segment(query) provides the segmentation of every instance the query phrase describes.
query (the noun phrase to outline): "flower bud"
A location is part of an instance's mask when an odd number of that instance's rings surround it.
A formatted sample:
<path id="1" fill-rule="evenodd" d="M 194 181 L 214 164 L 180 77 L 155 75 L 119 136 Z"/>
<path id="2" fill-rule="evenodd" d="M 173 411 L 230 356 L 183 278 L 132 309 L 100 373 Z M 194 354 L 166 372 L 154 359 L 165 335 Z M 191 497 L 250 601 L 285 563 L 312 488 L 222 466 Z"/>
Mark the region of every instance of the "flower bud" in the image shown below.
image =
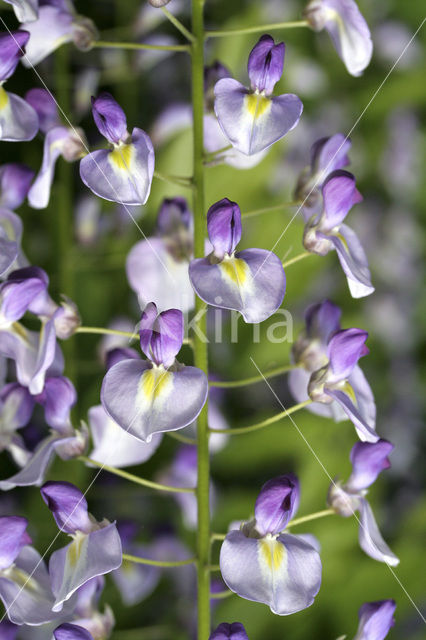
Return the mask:
<path id="1" fill-rule="evenodd" d="M 59 339 L 67 339 L 71 337 L 79 326 L 81 326 L 81 319 L 76 305 L 72 300 L 65 296 L 62 296 L 62 302 L 57 313 L 56 313 L 54 321 L 56 334 Z"/>
<path id="2" fill-rule="evenodd" d="M 82 51 L 89 51 L 93 45 L 99 38 L 99 33 L 96 26 L 92 20 L 83 16 L 78 16 L 73 23 L 73 41 L 76 48 Z"/>

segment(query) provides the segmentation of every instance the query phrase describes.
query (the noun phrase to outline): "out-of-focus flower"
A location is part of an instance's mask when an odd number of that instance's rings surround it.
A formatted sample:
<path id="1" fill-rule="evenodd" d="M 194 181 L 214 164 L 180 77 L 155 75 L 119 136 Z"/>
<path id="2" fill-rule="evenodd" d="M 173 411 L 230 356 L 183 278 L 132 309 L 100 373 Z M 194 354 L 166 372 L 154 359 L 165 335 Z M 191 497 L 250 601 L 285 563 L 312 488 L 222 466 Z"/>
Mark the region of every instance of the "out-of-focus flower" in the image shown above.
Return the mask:
<path id="1" fill-rule="evenodd" d="M 0 207 L 5 207 L 6 209 L 15 210 L 24 202 L 30 187 L 30 185 L 34 176 L 34 172 L 25 165 L 16 163 L 10 163 L 0 166 Z"/>
<path id="2" fill-rule="evenodd" d="M 101 392 L 101 401 L 106 411 L 124 430 L 143 441 L 149 443 L 155 433 L 177 430 L 191 423 L 197 417 L 205 403 L 208 390 L 207 378 L 199 368 L 181 365 L 175 358 L 181 347 L 183 340 L 183 313 L 176 309 L 170 309 L 157 315 L 157 309 L 155 303 L 149 303 L 142 315 L 140 325 L 140 345 L 148 360 L 125 359 L 110 368 L 104 379 Z"/>
<path id="3" fill-rule="evenodd" d="M 8 383 L 0 391 L 0 451 L 4 450 L 8 450 L 15 461 L 19 466 L 23 466 L 28 460 L 30 454 L 26 448 L 23 439 L 17 434 L 17 430 L 27 425 L 31 417 L 35 402 L 28 390 L 17 383 Z"/>
<path id="4" fill-rule="evenodd" d="M 237 252 L 234 252 L 241 238 L 241 213 L 238 204 L 225 198 L 211 205 L 207 215 L 208 234 L 214 251 L 207 257 L 195 259 L 189 264 L 189 276 L 197 295 L 210 305 L 239 311 L 247 323 L 258 323 L 272 315 L 280 306 L 284 297 L 286 284 L 285 274 L 280 260 L 274 253 L 260 249 L 249 249 Z"/>
<path id="5" fill-rule="evenodd" d="M 151 5 L 156 8 L 159 8 L 164 6 L 170 2 L 170 0 L 148 0 Z"/>
<path id="6" fill-rule="evenodd" d="M 25 48 L 28 43 L 29 37 L 28 31 L 19 30 L 12 32 L 0 33 L 0 140 L 9 141 L 25 141 L 33 139 L 37 133 L 39 124 L 37 114 L 33 108 L 27 102 L 17 95 L 5 91 L 3 84 L 14 72 L 19 61 L 25 54 Z"/>
<path id="7" fill-rule="evenodd" d="M 296 476 L 289 474 L 268 481 L 262 488 L 255 505 L 255 518 L 241 526 L 240 530 L 231 530 L 227 535 L 220 551 L 220 567 L 222 576 L 229 589 L 246 599 L 267 604 L 273 612 L 279 615 L 288 615 L 306 608 L 312 604 L 321 584 L 321 561 L 318 551 L 306 540 L 305 536 L 285 533 L 284 530 L 297 508 L 299 500 L 299 485 Z"/>
<path id="8" fill-rule="evenodd" d="M 300 366 L 289 373 L 289 387 L 296 400 L 301 403 L 309 398 L 308 389 L 312 379 L 311 390 L 314 402 L 306 407 L 315 414 L 331 417 L 337 421 L 349 418 L 353 423 L 360 439 L 374 441 L 378 439 L 375 429 L 376 408 L 371 388 L 356 361 L 357 357 L 368 352 L 364 344 L 367 333 L 356 329 L 341 331 L 340 324 L 341 309 L 326 299 L 324 302 L 312 305 L 305 312 L 306 327 L 293 345 L 292 356 L 294 363 Z M 331 350 L 333 351 L 333 357 L 337 355 L 336 370 L 330 373 L 329 369 Z M 324 385 L 320 401 L 318 397 L 323 381 Z M 339 367 L 339 360 L 349 366 Z M 330 375 L 329 387 L 327 381 L 328 375 Z M 335 341 L 329 349 L 334 337 Z"/>
<path id="9" fill-rule="evenodd" d="M 393 616 L 396 608 L 396 604 L 394 600 L 386 600 L 366 603 L 362 605 L 359 611 L 359 626 L 354 640 L 384 640 L 395 621 Z"/>
<path id="10" fill-rule="evenodd" d="M 394 447 L 390 442 L 381 439 L 374 443 L 370 442 L 357 442 L 351 450 L 352 473 L 346 484 L 333 483 L 330 488 L 328 496 L 328 503 L 340 516 L 347 517 L 353 515 L 355 511 L 359 511 L 360 516 L 359 539 L 360 546 L 367 555 L 379 561 L 395 566 L 399 563 L 399 559 L 393 553 L 382 538 L 369 503 L 365 498 L 367 488 L 374 482 L 381 471 L 390 467 L 388 456 Z"/>
<path id="11" fill-rule="evenodd" d="M 26 261 L 23 256 L 21 248 L 22 228 L 22 220 L 14 213 L 6 209 L 0 208 L 0 277 L 5 277 L 14 268 L 24 265 Z"/>
<path id="12" fill-rule="evenodd" d="M 74 609 L 72 623 L 81 627 L 90 633 L 94 640 L 105 640 L 110 637 L 115 623 L 114 615 L 110 607 L 107 604 L 103 612 L 99 611 L 99 602 L 105 583 L 105 579 L 103 575 L 99 575 L 86 582 L 76 591 Z"/>
<path id="13" fill-rule="evenodd" d="M 46 89 L 36 88 L 28 91 L 25 97 L 26 101 L 34 108 L 38 115 L 41 130 L 45 135 L 42 166 L 28 194 L 29 205 L 39 210 L 48 206 L 56 162 L 61 155 L 68 162 L 73 162 L 85 156 L 87 146 L 84 133 L 82 129 L 62 125 L 56 103 L 53 97 Z"/>
<path id="14" fill-rule="evenodd" d="M 160 311 L 172 308 L 176 308 L 184 312 L 188 311 L 194 307 L 194 293 L 189 279 L 188 268 L 190 260 L 193 256 L 193 230 L 192 215 L 184 198 L 178 197 L 170 199 L 165 199 L 162 203 L 158 213 L 156 229 L 156 236 L 147 238 L 134 245 L 128 255 L 126 262 L 126 271 L 129 284 L 137 294 L 141 309 L 150 301 L 154 301 Z"/>
<path id="15" fill-rule="evenodd" d="M 95 24 L 88 18 L 76 14 L 75 9 L 71 0 L 43 0 L 42 6 L 39 7 L 38 20 L 23 23 L 22 27 L 30 33 L 30 39 L 23 62 L 26 67 L 35 66 L 61 46 L 68 42 L 73 42 L 78 49 L 85 51 L 90 49 L 94 41 L 99 37 Z"/>
<path id="16" fill-rule="evenodd" d="M 102 149 L 88 154 L 80 163 L 80 175 L 83 182 L 97 195 L 107 200 L 129 205 L 145 204 L 149 196 L 154 170 L 154 150 L 149 136 L 142 130 L 135 127 L 130 135 L 127 130 L 126 117 L 122 109 L 111 95 L 107 93 L 101 93 L 96 99 L 92 99 L 92 110 L 94 119 L 99 131 L 111 145 L 112 149 Z"/>
<path id="17" fill-rule="evenodd" d="M 284 60 L 285 45 L 282 43 L 275 45 L 273 38 L 264 34 L 249 54 L 248 69 L 251 85 L 251 91 L 232 78 L 223 78 L 215 84 L 215 112 L 222 130 L 235 148 L 247 155 L 256 154 L 267 148 L 280 139 L 297 125 L 303 109 L 302 103 L 296 95 L 288 94 L 270 97 L 275 85 L 282 75 Z"/>
<path id="18" fill-rule="evenodd" d="M 88 506 L 83 494 L 73 485 L 67 482 L 46 482 L 41 489 L 41 494 L 48 507 L 52 512 L 59 529 L 72 537 L 72 542 L 64 548 L 54 552 L 50 558 L 49 571 L 53 592 L 56 599 L 52 609 L 57 612 L 62 610 L 64 602 L 68 600 L 77 589 L 95 577 L 109 572 L 119 567 L 122 561 L 122 552 L 120 539 L 115 523 L 109 523 L 106 519 L 98 523 L 88 512 Z"/>
<path id="19" fill-rule="evenodd" d="M 370 295 L 374 290 L 371 281 L 371 277 L 365 252 L 355 232 L 343 222 L 352 206 L 362 200 L 362 196 L 356 188 L 354 176 L 345 170 L 336 170 L 328 176 L 322 188 L 323 202 L 323 209 L 321 213 L 312 215 L 305 227 L 303 239 L 303 244 L 307 250 L 320 255 L 326 255 L 332 248 L 336 250 L 340 263 L 345 274 L 352 297 L 358 298 Z"/>
<path id="20" fill-rule="evenodd" d="M 20 23 L 35 21 L 38 17 L 38 0 L 3 0 L 8 4 L 12 5 L 14 11 L 17 18 Z"/>
<path id="21" fill-rule="evenodd" d="M 319 139 L 312 146 L 310 152 L 310 166 L 306 167 L 301 174 L 298 179 L 295 191 L 295 199 L 303 201 L 303 206 L 307 209 L 316 205 L 320 199 L 321 189 L 327 177 L 335 170 L 341 169 L 349 164 L 349 160 L 347 154 L 351 146 L 351 141 L 340 132 L 332 136 Z"/>
<path id="22" fill-rule="evenodd" d="M 333 42 L 335 48 L 350 74 L 354 76 L 360 76 L 372 58 L 373 45 L 369 28 L 357 5 L 354 0 L 311 0 L 304 11 L 304 16 L 314 30 L 319 31 L 325 28 L 328 32 Z"/>
<path id="23" fill-rule="evenodd" d="M 219 624 L 217 628 L 211 633 L 209 640 L 248 640 L 248 637 L 244 627 L 241 623 L 236 622 L 232 623 L 223 623 Z"/>

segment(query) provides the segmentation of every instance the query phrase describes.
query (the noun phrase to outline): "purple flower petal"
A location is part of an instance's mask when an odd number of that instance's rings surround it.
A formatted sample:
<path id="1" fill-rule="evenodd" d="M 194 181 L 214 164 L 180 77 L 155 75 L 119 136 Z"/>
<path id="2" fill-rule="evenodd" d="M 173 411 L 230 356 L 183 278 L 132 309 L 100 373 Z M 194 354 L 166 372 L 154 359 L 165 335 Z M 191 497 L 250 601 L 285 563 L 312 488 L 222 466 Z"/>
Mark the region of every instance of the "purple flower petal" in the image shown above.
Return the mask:
<path id="1" fill-rule="evenodd" d="M 270 95 L 273 91 L 275 84 L 280 80 L 283 70 L 285 47 L 284 43 L 275 44 L 273 38 L 268 35 L 263 35 L 259 40 L 250 53 L 248 61 L 248 72 L 252 89 Z"/>
<path id="2" fill-rule="evenodd" d="M 140 359 L 140 354 L 134 349 L 129 347 L 127 348 L 121 348 L 117 347 L 109 350 L 106 353 L 106 370 L 110 369 L 114 365 L 123 360 L 132 359 Z"/>
<path id="3" fill-rule="evenodd" d="M 56 102 L 50 91 L 42 88 L 32 88 L 25 95 L 25 100 L 33 107 L 37 114 L 39 119 L 39 126 L 41 131 L 46 134 L 53 128 L 61 125 L 61 121 Z"/>
<path id="4" fill-rule="evenodd" d="M 26 197 L 35 173 L 24 164 L 12 163 L 8 163 L 0 167 L 0 207 L 5 207 L 14 210 L 20 206 L 24 201 Z"/>
<path id="5" fill-rule="evenodd" d="M 338 133 L 330 137 L 325 137 L 318 140 L 311 146 L 311 170 L 313 175 L 316 175 L 321 187 L 324 180 L 329 174 L 336 170 L 341 169 L 349 164 L 349 159 L 347 154 L 351 146 L 351 142 L 344 134 Z"/>
<path id="6" fill-rule="evenodd" d="M 112 95 L 106 92 L 102 92 L 97 98 L 92 98 L 92 111 L 94 120 L 99 131 L 111 144 L 117 144 L 121 141 L 124 142 L 127 136 L 127 124 L 125 114 L 123 110 L 113 97 Z"/>
<path id="7" fill-rule="evenodd" d="M 368 354 L 369 351 L 365 344 L 368 337 L 368 332 L 355 328 L 340 330 L 333 335 L 328 344 L 329 367 L 331 371 L 333 381 L 345 380 L 349 377 L 360 358 Z"/>
<path id="8" fill-rule="evenodd" d="M 261 539 L 248 538 L 240 531 L 233 530 L 226 537 L 220 552 L 220 565 L 222 576 L 229 589 L 246 599 L 267 604 L 273 612 L 279 615 L 288 615 L 304 609 L 311 605 L 320 588 L 321 578 L 321 563 L 319 554 L 312 546 L 294 535 L 286 534 L 281 535 L 276 539 L 271 536 Z"/>
<path id="9" fill-rule="evenodd" d="M 26 532 L 28 522 L 26 518 L 15 516 L 4 516 L 0 518 L 0 571 L 9 568 L 14 562 L 21 550 L 26 545 L 31 544 L 31 540 Z"/>
<path id="10" fill-rule="evenodd" d="M 23 59 L 24 66 L 29 67 L 35 66 L 59 47 L 67 42 L 72 41 L 74 28 L 73 23 L 73 16 L 69 10 L 64 10 L 64 6 L 44 5 L 39 7 L 39 16 L 37 21 L 23 23 L 22 27 L 30 33 L 30 38 L 26 47 L 26 55 Z"/>
<path id="11" fill-rule="evenodd" d="M 149 136 L 142 129 L 134 128 L 132 134 L 130 144 L 122 144 L 112 151 L 106 150 L 100 150 L 90 153 L 80 161 L 80 176 L 85 185 L 97 195 L 105 199 L 128 205 L 136 205 L 145 204 L 149 196 L 154 169 L 154 150 Z"/>
<path id="12" fill-rule="evenodd" d="M 399 565 L 399 559 L 390 549 L 383 539 L 379 530 L 369 503 L 363 497 L 360 501 L 360 506 L 359 510 L 360 514 L 359 541 L 360 546 L 366 554 L 374 559 L 392 566 Z"/>
<path id="13" fill-rule="evenodd" d="M 340 327 L 341 309 L 334 304 L 329 300 L 324 300 L 323 302 L 309 306 L 305 312 L 306 331 L 309 338 L 318 339 L 326 346 L 332 334 L 338 331 Z"/>
<path id="14" fill-rule="evenodd" d="M 33 21 L 38 19 L 38 0 L 4 0 L 13 7 L 15 14 L 17 18 L 20 23 Z"/>
<path id="15" fill-rule="evenodd" d="M 68 623 L 64 623 L 55 629 L 53 633 L 55 640 L 93 640 L 93 636 L 87 630 L 80 626 Z"/>
<path id="16" fill-rule="evenodd" d="M 32 302 L 46 291 L 48 283 L 44 277 L 44 272 L 36 267 L 28 267 L 12 272 L 7 280 L 0 285 L 0 313 L 7 326 L 12 324 L 21 318 L 31 306 Z"/>
<path id="17" fill-rule="evenodd" d="M 256 530 L 264 537 L 267 533 L 274 535 L 280 533 L 285 527 L 295 512 L 298 506 L 300 490 L 297 478 L 292 474 L 288 474 L 270 480 L 264 484 L 257 498 L 255 505 Z"/>
<path id="18" fill-rule="evenodd" d="M 288 376 L 288 385 L 291 393 L 298 404 L 309 399 L 308 390 L 308 386 L 311 374 L 310 372 L 302 368 L 298 368 L 290 372 Z M 347 413 L 343 410 L 338 402 L 333 402 L 330 404 L 326 404 L 319 402 L 311 402 L 306 408 L 307 410 L 316 415 L 333 419 L 336 423 L 348 419 Z"/>
<path id="19" fill-rule="evenodd" d="M 25 52 L 25 47 L 29 39 L 29 34 L 27 31 L 19 30 L 12 32 L 6 32 L 0 33 L 0 83 L 2 83 L 9 78 L 14 72 L 19 61 Z"/>
<path id="20" fill-rule="evenodd" d="M 303 109 L 300 99 L 295 94 L 288 94 L 270 98 L 261 95 L 250 93 L 245 87 L 235 80 L 230 78 L 226 78 L 219 81 L 215 86 L 215 112 L 222 130 L 235 148 L 247 155 L 251 155 L 261 152 L 283 137 L 297 125 Z"/>
<path id="21" fill-rule="evenodd" d="M 149 459 L 155 452 L 159 446 L 162 440 L 162 434 L 155 434 L 149 444 L 139 440 L 125 431 L 113 420 L 108 416 L 101 404 L 88 410 L 89 422 L 93 440 L 94 448 L 89 457 L 94 460 L 105 464 L 119 468 L 141 464 Z"/>
<path id="22" fill-rule="evenodd" d="M 73 384 L 68 378 L 62 377 L 53 377 L 46 380 L 44 388 L 41 394 L 36 398 L 38 402 L 44 406 L 45 414 L 45 419 L 48 425 L 60 433 L 67 433 L 71 427 L 70 414 L 71 409 L 75 404 L 77 400 L 76 392 Z"/>
<path id="23" fill-rule="evenodd" d="M 151 300 L 155 303 L 160 311 L 172 308 L 176 308 L 184 312 L 191 310 L 194 306 L 194 293 L 188 276 L 188 260 L 177 261 L 169 251 L 165 240 L 158 238 L 148 238 L 137 243 L 130 251 L 126 261 L 126 270 L 127 278 L 132 289 L 137 293 L 140 305 L 143 309 Z"/>
<path id="24" fill-rule="evenodd" d="M 112 577 L 120 593 L 121 598 L 125 606 L 133 606 L 145 599 L 154 591 L 159 582 L 162 572 L 158 567 L 133 563 L 124 559 L 121 567 L 112 573 Z M 155 550 L 152 546 L 132 544 L 128 548 L 124 547 L 126 552 L 142 557 L 155 559 Z"/>
<path id="25" fill-rule="evenodd" d="M 62 126 L 58 126 L 49 130 L 44 140 L 43 159 L 40 171 L 28 193 L 28 200 L 31 207 L 38 209 L 42 209 L 47 207 L 50 199 L 50 193 L 53 180 L 56 161 L 62 155 L 64 145 L 69 136 L 69 128 Z"/>
<path id="26" fill-rule="evenodd" d="M 149 303 L 143 312 L 140 324 L 140 337 L 141 347 L 146 356 L 157 365 L 163 365 L 167 368 L 173 364 L 176 356 L 182 346 L 184 329 L 182 312 L 177 309 L 169 309 L 157 315 L 157 309 L 155 303 Z"/>
<path id="27" fill-rule="evenodd" d="M 32 414 L 34 406 L 34 398 L 29 394 L 28 390 L 17 383 L 8 383 L 0 391 L 0 415 L 3 414 L 3 419 L 8 422 L 2 429 L 6 429 L 11 432 L 24 426 L 27 424 Z"/>
<path id="28" fill-rule="evenodd" d="M 72 534 L 78 532 L 89 533 L 93 528 L 93 524 L 89 518 L 87 502 L 84 496 L 79 489 L 70 483 L 66 482 L 52 482 L 44 483 L 40 491 L 43 499 L 51 511 L 60 530 Z"/>
<path id="29" fill-rule="evenodd" d="M 388 456 L 394 448 L 394 445 L 386 440 L 381 439 L 374 443 L 368 442 L 357 442 L 351 450 L 350 458 L 352 463 L 352 472 L 346 486 L 350 491 L 359 492 L 373 484 L 381 471 L 390 467 L 390 463 Z"/>
<path id="30" fill-rule="evenodd" d="M 32 140 L 38 132 L 38 119 L 37 114 L 33 108 L 24 100 L 20 97 L 12 93 L 7 92 L 0 85 L 0 140 L 9 141 L 25 141 Z"/>
<path id="31" fill-rule="evenodd" d="M 6 209 L 0 208 L 0 276 L 6 277 L 7 273 L 13 266 L 19 255 L 19 250 L 22 234 L 22 220 L 14 213 Z"/>
<path id="32" fill-rule="evenodd" d="M 328 32 L 339 56 L 343 61 L 350 74 L 354 76 L 360 76 L 369 63 L 372 55 L 373 46 L 369 29 L 354 0 L 311 0 L 305 10 L 305 16 L 316 31 L 325 28 Z"/>
<path id="33" fill-rule="evenodd" d="M 244 627 L 241 623 L 235 622 L 233 623 L 222 623 L 214 630 L 210 636 L 209 640 L 249 640 L 246 632 Z"/>
<path id="34" fill-rule="evenodd" d="M 60 440 L 56 433 L 47 437 L 40 442 L 34 452 L 30 457 L 23 468 L 17 473 L 7 479 L 0 481 L 0 489 L 4 491 L 10 490 L 18 486 L 38 486 L 43 482 L 46 471 L 54 453 L 56 446 Z"/>
<path id="35" fill-rule="evenodd" d="M 151 342 L 153 334 L 155 322 L 158 315 L 158 311 L 154 302 L 150 302 L 143 311 L 139 325 L 140 345 L 143 352 L 147 357 L 151 357 Z"/>
<path id="36" fill-rule="evenodd" d="M 157 232 L 163 236 L 170 236 L 184 228 L 189 230 L 192 226 L 192 214 L 188 207 L 188 204 L 185 198 L 181 197 L 176 197 L 174 198 L 165 198 L 162 203 L 157 216 Z"/>
<path id="37" fill-rule="evenodd" d="M 240 241 L 241 237 L 241 212 L 237 203 L 231 201 L 226 197 L 211 206 L 207 213 L 207 225 L 210 242 L 213 245 L 215 256 L 221 259 L 227 254 L 231 255 Z"/>
<path id="38" fill-rule="evenodd" d="M 118 568 L 122 562 L 122 552 L 121 541 L 115 523 L 111 523 L 87 534 L 78 533 L 72 542 L 64 548 L 54 552 L 50 558 L 49 565 L 49 571 L 53 592 L 56 598 L 53 608 L 54 611 L 61 611 L 65 602 L 69 599 L 76 590 L 94 577 L 108 573 Z"/>
<path id="39" fill-rule="evenodd" d="M 386 600 L 366 603 L 362 605 L 359 611 L 359 617 L 360 621 L 355 640 L 384 640 L 390 629 L 395 624 L 394 614 L 396 607 L 395 600 Z"/>
<path id="40" fill-rule="evenodd" d="M 340 390 L 325 389 L 325 393 L 333 398 L 342 408 L 352 422 L 361 441 L 376 442 L 379 438 L 374 428 L 376 426 L 368 424 L 365 418 L 361 414 L 348 395 L 344 392 Z"/>
<path id="41" fill-rule="evenodd" d="M 324 205 L 324 211 L 321 217 L 320 226 L 321 231 L 326 232 L 340 226 L 349 211 L 354 204 L 360 201 L 361 197 L 357 190 L 354 176 L 348 172 L 343 170 L 338 170 L 330 174 L 324 184 L 322 189 Z"/>
<path id="42" fill-rule="evenodd" d="M 7 620 L 2 620 L 0 623 L 0 636 L 1 640 L 16 640 L 17 634 L 19 630 L 19 626 L 12 623 Z"/>
<path id="43" fill-rule="evenodd" d="M 195 420 L 205 403 L 208 389 L 207 379 L 202 371 L 194 367 L 185 366 L 174 372 L 150 366 L 150 362 L 131 360 L 118 363 L 107 372 L 102 385 L 101 398 L 105 410 L 125 431 L 145 442 L 150 442 L 153 434 L 180 429 Z"/>
<path id="44" fill-rule="evenodd" d="M 217 307 L 237 310 L 242 314 L 245 321 L 249 323 L 256 323 L 261 322 L 272 315 L 280 306 L 284 297 L 286 285 L 285 273 L 280 260 L 274 253 L 260 249 L 248 249 L 241 252 L 237 252 L 234 257 L 225 259 L 217 264 L 211 264 L 209 258 L 191 260 L 189 268 L 190 279 L 197 295 L 210 305 Z"/>
<path id="45" fill-rule="evenodd" d="M 374 287 L 371 282 L 371 276 L 369 271 L 367 258 L 360 242 L 355 232 L 346 225 L 342 224 L 337 235 L 328 235 L 327 237 L 333 244 L 336 250 L 342 268 L 346 276 L 351 295 L 355 298 L 364 297 L 374 292 Z"/>

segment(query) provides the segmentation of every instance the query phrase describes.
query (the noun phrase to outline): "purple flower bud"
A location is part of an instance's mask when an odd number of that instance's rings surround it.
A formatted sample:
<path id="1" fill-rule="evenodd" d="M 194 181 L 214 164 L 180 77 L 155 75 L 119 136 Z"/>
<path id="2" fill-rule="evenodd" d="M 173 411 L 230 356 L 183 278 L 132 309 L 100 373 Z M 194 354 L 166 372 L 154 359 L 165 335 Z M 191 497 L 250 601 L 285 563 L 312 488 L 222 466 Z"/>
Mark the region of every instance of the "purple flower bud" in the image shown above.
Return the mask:
<path id="1" fill-rule="evenodd" d="M 74 386 L 68 378 L 62 377 L 51 377 L 46 380 L 42 393 L 36 396 L 36 400 L 44 406 L 45 416 L 47 424 L 57 431 L 67 433 L 71 427 L 70 416 L 71 407 L 76 403 L 77 398 Z"/>
<path id="2" fill-rule="evenodd" d="M 248 637 L 244 627 L 241 623 L 236 622 L 234 623 L 222 623 L 214 630 L 210 636 L 209 640 L 248 640 Z"/>
<path id="3" fill-rule="evenodd" d="M 81 319 L 76 304 L 69 298 L 63 295 L 63 300 L 59 309 L 55 316 L 55 320 L 54 320 L 56 335 L 61 339 L 68 339 L 73 335 L 81 324 Z"/>
<path id="4" fill-rule="evenodd" d="M 231 74 L 228 68 L 218 61 L 215 61 L 212 65 L 206 66 L 204 70 L 204 86 L 205 92 L 212 90 L 214 86 L 220 79 L 224 78 L 231 77 Z"/>
<path id="5" fill-rule="evenodd" d="M 6 619 L 0 622 L 0 640 L 16 640 L 17 634 L 21 627 L 12 623 Z"/>
<path id="6" fill-rule="evenodd" d="M 39 126 L 41 131 L 46 134 L 52 128 L 61 124 L 56 102 L 50 92 L 42 88 L 33 88 L 28 91 L 25 96 L 25 100 L 33 107 L 37 114 L 39 119 Z"/>
<path id="7" fill-rule="evenodd" d="M 84 628 L 78 625 L 68 623 L 64 623 L 55 629 L 53 633 L 55 640 L 93 640 L 93 636 Z"/>
<path id="8" fill-rule="evenodd" d="M 43 270 L 37 267 L 26 267 L 15 271 L 10 274 L 7 280 L 0 285 L 0 326 L 3 324 L 6 328 L 23 316 L 27 310 L 37 313 L 40 308 L 44 307 L 47 293 L 48 280 L 47 275 Z"/>
<path id="9" fill-rule="evenodd" d="M 153 302 L 147 305 L 142 315 L 140 325 L 140 339 L 141 347 L 146 356 L 153 362 L 158 365 L 162 364 L 166 367 L 170 367 L 174 362 L 176 356 L 182 346 L 184 326 L 183 325 L 183 315 L 181 311 L 177 309 L 169 309 L 157 315 L 157 307 Z"/>
<path id="10" fill-rule="evenodd" d="M 327 231 L 340 226 L 351 208 L 355 204 L 362 201 L 362 197 L 356 188 L 355 177 L 349 172 L 342 170 L 336 170 L 330 174 L 325 182 L 322 190 L 324 205 L 324 210 L 321 218 L 320 227 L 322 231 Z"/>
<path id="11" fill-rule="evenodd" d="M 285 47 L 284 43 L 275 44 L 273 38 L 268 35 L 263 35 L 250 53 L 248 61 L 248 72 L 250 79 L 252 89 L 256 91 L 270 95 L 273 91 L 275 85 L 281 77 L 283 70 Z"/>
<path id="12" fill-rule="evenodd" d="M 166 5 L 171 1 L 169 0 L 148 0 L 151 5 L 156 8 L 158 8 L 162 7 Z"/>
<path id="13" fill-rule="evenodd" d="M 185 198 L 181 197 L 170 198 L 164 199 L 160 207 L 157 218 L 157 229 L 160 235 L 165 236 L 172 236 L 177 233 L 183 228 L 190 229 L 192 222 L 192 215 L 188 207 L 188 204 Z"/>
<path id="14" fill-rule="evenodd" d="M 267 533 L 274 535 L 280 533 L 284 529 L 296 510 L 298 505 L 300 492 L 298 479 L 292 474 L 288 474 L 270 480 L 264 484 L 257 498 L 255 505 L 256 530 L 264 537 Z"/>
<path id="15" fill-rule="evenodd" d="M 363 604 L 360 609 L 359 614 L 360 621 L 355 640 L 384 640 L 395 621 L 393 616 L 396 608 L 396 604 L 394 600 L 387 600 L 372 602 Z"/>
<path id="16" fill-rule="evenodd" d="M 6 569 L 12 565 L 22 549 L 25 545 L 31 544 L 31 540 L 26 531 L 28 524 L 27 519 L 19 516 L 5 516 L 0 518 L 0 570 Z"/>
<path id="17" fill-rule="evenodd" d="M 353 370 L 359 359 L 369 353 L 369 349 L 364 345 L 368 337 L 368 332 L 355 328 L 354 328 L 339 331 L 332 337 L 328 345 L 328 352 L 330 364 L 329 367 L 332 375 L 331 377 L 333 382 L 341 380 L 347 379 Z"/>
<path id="18" fill-rule="evenodd" d="M 25 46 L 29 39 L 30 34 L 26 31 L 18 30 L 19 31 L 0 33 L 0 82 L 4 82 L 6 80 L 13 74 L 20 59 L 25 53 Z"/>
<path id="19" fill-rule="evenodd" d="M 345 487 L 351 491 L 360 491 L 367 488 L 374 482 L 381 471 L 390 467 L 390 463 L 388 456 L 395 447 L 392 443 L 383 439 L 381 439 L 374 443 L 368 442 L 357 442 L 351 450 L 350 458 L 352 463 L 352 473 Z"/>
<path id="20" fill-rule="evenodd" d="M 207 224 L 209 237 L 214 249 L 215 256 L 220 259 L 226 255 L 232 255 L 241 238 L 241 213 L 238 204 L 225 197 L 211 206 L 207 213 Z"/>
<path id="21" fill-rule="evenodd" d="M 96 98 L 92 98 L 92 111 L 94 120 L 99 131 L 111 144 L 118 144 L 126 139 L 127 135 L 127 123 L 125 113 L 109 92 L 103 92 Z"/>
<path id="22" fill-rule="evenodd" d="M 24 164 L 10 163 L 0 167 L 0 206 L 9 209 L 14 210 L 22 204 L 26 197 L 35 173 Z"/>
<path id="23" fill-rule="evenodd" d="M 51 511 L 60 530 L 66 533 L 74 534 L 78 531 L 89 534 L 94 527 L 88 515 L 88 507 L 86 499 L 79 489 L 70 483 L 66 482 L 52 482 L 44 483 L 40 491 L 43 499 Z"/>

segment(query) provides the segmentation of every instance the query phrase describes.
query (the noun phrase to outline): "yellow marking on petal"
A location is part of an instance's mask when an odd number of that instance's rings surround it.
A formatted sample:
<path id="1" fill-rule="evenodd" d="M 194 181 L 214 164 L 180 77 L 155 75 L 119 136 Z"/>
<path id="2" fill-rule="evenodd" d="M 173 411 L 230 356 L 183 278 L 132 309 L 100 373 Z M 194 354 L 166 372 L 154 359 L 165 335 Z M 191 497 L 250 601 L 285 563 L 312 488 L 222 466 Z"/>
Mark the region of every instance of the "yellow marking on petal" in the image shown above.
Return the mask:
<path id="1" fill-rule="evenodd" d="M 79 559 L 81 554 L 83 542 L 85 541 L 86 535 L 80 532 L 77 532 L 70 546 L 67 554 L 69 566 L 73 568 L 77 565 Z"/>
<path id="2" fill-rule="evenodd" d="M 144 372 L 141 378 L 140 385 L 140 390 L 147 401 L 151 403 L 167 390 L 172 383 L 172 374 L 165 370 L 158 367 L 154 367 Z"/>
<path id="3" fill-rule="evenodd" d="M 270 110 L 271 104 L 271 100 L 267 97 L 256 93 L 252 93 L 245 96 L 245 104 L 246 108 L 250 114 L 255 120 L 263 115 Z"/>
<path id="4" fill-rule="evenodd" d="M 35 579 L 25 571 L 13 565 L 12 566 L 0 571 L 0 576 L 8 579 L 12 581 L 22 590 L 31 591 L 35 593 L 41 593 L 42 589 L 36 579 Z"/>
<path id="5" fill-rule="evenodd" d="M 108 158 L 113 167 L 122 170 L 129 170 L 133 159 L 134 153 L 134 146 L 131 144 L 122 144 L 109 153 Z"/>
<path id="6" fill-rule="evenodd" d="M 285 558 L 285 548 L 283 544 L 272 538 L 270 539 L 264 539 L 259 542 L 260 546 L 260 553 L 262 558 L 267 565 L 271 571 L 275 571 L 280 568 Z"/>
<path id="7" fill-rule="evenodd" d="M 9 98 L 7 93 L 0 85 L 0 111 L 7 107 L 7 106 L 9 103 Z"/>
<path id="8" fill-rule="evenodd" d="M 334 235 L 340 239 L 344 246 L 347 252 L 349 253 L 349 251 L 346 239 L 344 237 L 341 233 L 337 233 Z"/>
<path id="9" fill-rule="evenodd" d="M 349 396 L 352 401 L 354 405 L 357 405 L 357 402 L 355 393 L 353 388 L 347 380 L 344 384 L 342 389 L 345 394 Z"/>
<path id="10" fill-rule="evenodd" d="M 240 285 L 244 285 L 246 281 L 249 276 L 250 272 L 249 268 L 247 264 L 243 259 L 237 258 L 226 258 L 218 264 L 224 274 L 228 278 L 235 284 Z"/>

